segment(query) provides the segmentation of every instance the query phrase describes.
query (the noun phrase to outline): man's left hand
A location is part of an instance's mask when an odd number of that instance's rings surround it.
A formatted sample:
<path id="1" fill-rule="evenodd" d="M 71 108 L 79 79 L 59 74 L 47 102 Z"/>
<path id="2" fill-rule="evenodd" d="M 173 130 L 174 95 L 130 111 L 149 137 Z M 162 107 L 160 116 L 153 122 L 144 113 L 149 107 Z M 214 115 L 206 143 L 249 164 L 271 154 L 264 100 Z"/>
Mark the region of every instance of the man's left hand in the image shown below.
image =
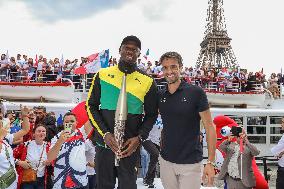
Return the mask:
<path id="1" fill-rule="evenodd" d="M 206 180 L 207 181 L 206 186 L 211 187 L 213 187 L 215 173 L 214 166 L 211 164 L 207 163 L 204 168 L 202 179 L 202 180 L 204 184 Z"/>
<path id="2" fill-rule="evenodd" d="M 126 149 L 121 152 L 121 158 L 124 158 L 129 156 L 135 152 L 140 144 L 140 140 L 138 136 L 137 137 L 133 137 L 129 139 L 124 143 L 123 148 L 127 147 L 126 148 Z"/>

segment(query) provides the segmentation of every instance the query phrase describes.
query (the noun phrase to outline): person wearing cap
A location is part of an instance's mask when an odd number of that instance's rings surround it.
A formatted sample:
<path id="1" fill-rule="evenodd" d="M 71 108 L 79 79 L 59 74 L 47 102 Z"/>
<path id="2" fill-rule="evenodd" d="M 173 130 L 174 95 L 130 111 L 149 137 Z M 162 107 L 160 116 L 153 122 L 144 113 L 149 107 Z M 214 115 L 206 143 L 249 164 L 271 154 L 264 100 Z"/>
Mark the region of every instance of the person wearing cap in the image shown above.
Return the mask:
<path id="1" fill-rule="evenodd" d="M 97 189 L 113 189 L 115 186 L 116 178 L 118 178 L 118 185 L 120 189 L 137 189 L 135 166 L 139 157 L 139 152 L 138 147 L 148 136 L 156 120 L 158 112 L 157 105 L 157 89 L 154 80 L 139 69 L 136 62 L 138 57 L 140 56 L 141 44 L 140 40 L 135 36 L 128 36 L 123 39 L 119 49 L 120 58 L 118 64 L 114 66 L 102 69 L 95 75 L 90 89 L 86 103 L 86 108 L 90 120 L 95 128 L 96 154 L 95 162 L 96 166 L 96 179 Z M 121 86 L 122 78 L 125 73 L 126 75 L 128 113 L 125 127 L 124 144 L 125 148 L 122 151 L 119 166 L 115 166 L 115 153 L 119 149 L 114 137 L 114 121 L 117 102 Z"/>

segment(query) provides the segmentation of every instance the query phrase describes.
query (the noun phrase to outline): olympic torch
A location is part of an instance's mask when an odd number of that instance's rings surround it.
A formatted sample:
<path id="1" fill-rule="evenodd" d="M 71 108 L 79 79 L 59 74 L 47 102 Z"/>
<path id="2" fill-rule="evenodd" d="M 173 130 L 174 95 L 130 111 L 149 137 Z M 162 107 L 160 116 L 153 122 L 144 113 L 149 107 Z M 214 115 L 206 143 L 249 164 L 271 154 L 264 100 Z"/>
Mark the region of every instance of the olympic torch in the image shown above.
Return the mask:
<path id="1" fill-rule="evenodd" d="M 126 123 L 128 110 L 127 109 L 127 101 L 126 82 L 126 75 L 124 75 L 122 79 L 121 89 L 117 103 L 116 111 L 115 113 L 115 117 L 114 136 L 116 141 L 118 145 L 119 150 L 116 152 L 115 157 L 115 166 L 119 166 L 120 156 L 119 158 L 123 145 L 124 141 L 125 125 Z"/>

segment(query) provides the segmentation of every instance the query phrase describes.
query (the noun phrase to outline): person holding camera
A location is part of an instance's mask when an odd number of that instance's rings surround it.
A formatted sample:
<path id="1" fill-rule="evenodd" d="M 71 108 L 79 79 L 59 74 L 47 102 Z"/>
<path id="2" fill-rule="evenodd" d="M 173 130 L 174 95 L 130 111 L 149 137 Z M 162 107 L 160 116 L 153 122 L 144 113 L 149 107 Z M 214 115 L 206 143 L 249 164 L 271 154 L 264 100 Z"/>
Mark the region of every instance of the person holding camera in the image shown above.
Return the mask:
<path id="1" fill-rule="evenodd" d="M 225 158 L 219 174 L 218 179 L 222 180 L 226 180 L 229 189 L 249 189 L 253 188 L 256 184 L 256 182 L 252 167 L 252 162 L 253 158 L 259 154 L 260 152 L 256 147 L 249 142 L 247 136 L 245 132 L 241 127 L 233 126 L 231 130 L 232 134 L 225 140 L 220 144 L 219 149 L 225 153 Z"/>
<path id="2" fill-rule="evenodd" d="M 283 134 L 277 145 L 272 148 L 271 151 L 274 156 L 278 157 L 278 167 L 276 183 L 276 189 L 283 189 L 284 187 L 284 136 Z M 282 128 L 281 132 L 284 133 L 284 116 L 281 121 L 281 126 Z"/>
<path id="3" fill-rule="evenodd" d="M 52 161 L 55 160 L 54 165 L 54 184 L 53 189 L 63 189 L 70 188 L 83 189 L 87 189 L 88 180 L 87 178 L 86 165 L 87 163 L 85 153 L 85 142 L 88 136 L 92 129 L 92 125 L 88 122 L 82 127 L 79 129 L 77 129 L 77 119 L 75 114 L 68 112 L 63 117 L 64 130 L 58 133 L 51 141 L 51 148 L 48 153 L 47 156 L 48 161 Z"/>

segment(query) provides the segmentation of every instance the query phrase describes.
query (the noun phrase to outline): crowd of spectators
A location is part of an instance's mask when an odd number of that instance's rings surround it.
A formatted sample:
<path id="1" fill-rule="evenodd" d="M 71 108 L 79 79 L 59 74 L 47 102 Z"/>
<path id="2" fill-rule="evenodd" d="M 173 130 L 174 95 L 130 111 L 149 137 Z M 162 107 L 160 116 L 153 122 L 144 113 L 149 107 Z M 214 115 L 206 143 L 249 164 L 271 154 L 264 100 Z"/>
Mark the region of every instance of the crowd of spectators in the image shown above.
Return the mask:
<path id="1" fill-rule="evenodd" d="M 245 92 L 249 91 L 256 92 L 263 88 L 267 88 L 272 94 L 274 98 L 280 98 L 280 84 L 284 83 L 284 75 L 281 73 L 273 73 L 268 77 L 261 71 L 253 73 L 254 72 L 249 72 L 245 69 L 235 68 L 214 68 L 208 69 L 202 67 L 198 69 L 191 67 L 183 67 L 182 75 L 185 80 L 193 84 L 198 85 L 207 90 L 210 90 L 224 92 Z M 8 58 L 5 54 L 2 53 L 0 63 L 0 81 L 9 82 L 54 82 L 60 80 L 60 78 L 67 78 L 72 80 L 76 84 L 75 88 L 80 88 L 82 76 L 74 74 L 74 70 L 80 66 L 81 66 L 89 62 L 87 57 L 81 57 L 80 63 L 78 59 L 71 60 L 67 59 L 64 61 L 58 58 L 48 59 L 41 55 L 36 60 L 26 55 L 17 54 L 16 58 L 12 57 Z M 159 85 L 162 80 L 162 67 L 158 61 L 154 61 L 153 65 L 151 61 L 144 62 L 139 58 L 137 64 L 139 68 L 155 78 Z M 117 65 L 117 59 L 113 57 L 109 58 L 109 66 Z M 90 78 L 94 75 L 90 73 Z"/>

